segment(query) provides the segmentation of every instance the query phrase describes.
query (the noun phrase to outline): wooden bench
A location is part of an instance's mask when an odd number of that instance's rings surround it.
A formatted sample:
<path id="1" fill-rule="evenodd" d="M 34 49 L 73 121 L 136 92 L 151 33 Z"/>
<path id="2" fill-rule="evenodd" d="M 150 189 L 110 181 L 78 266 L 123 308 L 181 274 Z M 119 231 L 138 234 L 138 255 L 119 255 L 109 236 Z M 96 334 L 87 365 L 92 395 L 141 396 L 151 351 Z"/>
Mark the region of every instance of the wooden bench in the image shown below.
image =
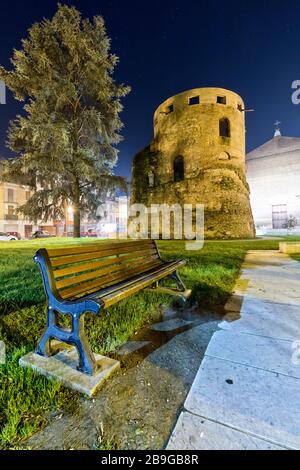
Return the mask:
<path id="1" fill-rule="evenodd" d="M 79 357 L 79 370 L 88 374 L 93 374 L 96 369 L 96 362 L 84 332 L 84 314 L 89 311 L 98 315 L 101 308 L 105 309 L 125 298 L 130 296 L 143 289 L 149 288 L 179 296 L 186 300 L 192 291 L 186 289 L 176 270 L 187 263 L 184 259 L 172 262 L 164 262 L 161 258 L 155 242 L 151 240 L 130 241 L 89 244 L 65 248 L 43 249 L 38 250 L 34 257 L 34 261 L 38 263 L 42 274 L 47 301 L 47 327 L 38 345 L 36 352 L 41 355 L 46 356 L 51 355 L 51 338 L 76 346 Z M 67 314 L 71 316 L 73 326 L 69 329 L 65 329 L 59 325 L 58 314 Z M 166 277 L 170 277 L 176 282 L 177 288 L 173 289 L 160 286 L 159 281 Z"/>

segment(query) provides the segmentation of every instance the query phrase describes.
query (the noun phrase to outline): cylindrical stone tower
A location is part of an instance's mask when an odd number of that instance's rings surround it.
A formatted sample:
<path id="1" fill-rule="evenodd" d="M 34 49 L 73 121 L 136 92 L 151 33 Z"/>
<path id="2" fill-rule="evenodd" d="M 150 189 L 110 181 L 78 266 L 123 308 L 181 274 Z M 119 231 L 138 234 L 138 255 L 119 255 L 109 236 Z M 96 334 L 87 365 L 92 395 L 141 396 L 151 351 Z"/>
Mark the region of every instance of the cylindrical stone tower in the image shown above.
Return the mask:
<path id="1" fill-rule="evenodd" d="M 133 162 L 131 202 L 139 202 L 149 206 L 153 204 L 197 203 L 204 204 L 205 214 L 205 238 L 236 238 L 253 237 L 255 233 L 249 198 L 249 190 L 245 174 L 245 117 L 243 100 L 236 93 L 220 88 L 197 88 L 179 94 L 166 100 L 156 110 L 154 116 L 154 139 L 148 147 L 136 155 Z"/>

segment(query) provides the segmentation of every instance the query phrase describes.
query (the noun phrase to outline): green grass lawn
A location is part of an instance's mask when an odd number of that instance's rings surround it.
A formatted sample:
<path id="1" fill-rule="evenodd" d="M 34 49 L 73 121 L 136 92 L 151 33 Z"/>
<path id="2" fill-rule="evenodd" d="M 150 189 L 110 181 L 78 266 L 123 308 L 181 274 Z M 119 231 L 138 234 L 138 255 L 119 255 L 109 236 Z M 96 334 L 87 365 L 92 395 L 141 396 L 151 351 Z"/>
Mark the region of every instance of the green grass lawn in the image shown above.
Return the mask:
<path id="1" fill-rule="evenodd" d="M 85 239 L 75 241 L 71 239 L 51 239 L 51 240 L 0 242 L 0 338 L 5 341 L 8 355 L 6 364 L 0 367 L 0 442 L 2 447 L 12 447 L 43 425 L 46 412 L 54 408 L 61 407 L 76 400 L 77 395 L 54 382 L 37 375 L 31 371 L 18 367 L 18 359 L 28 351 L 33 350 L 45 324 L 45 299 L 39 269 L 31 259 L 38 247 L 88 243 L 96 243 L 95 240 Z M 172 260 L 183 257 L 189 262 L 180 272 L 187 286 L 193 291 L 191 300 L 200 304 L 223 305 L 231 292 L 247 251 L 258 249 L 278 249 L 278 240 L 244 240 L 239 241 L 207 241 L 202 251 L 185 251 L 184 241 L 160 241 L 159 246 L 162 257 L 166 260 Z M 93 351 L 101 353 L 109 353 L 132 336 L 138 328 L 159 318 L 163 307 L 171 303 L 172 299 L 160 294 L 142 292 L 113 306 L 98 317 L 87 315 L 86 329 Z M 96 241 L 98 243 L 107 243 L 107 241 Z"/>

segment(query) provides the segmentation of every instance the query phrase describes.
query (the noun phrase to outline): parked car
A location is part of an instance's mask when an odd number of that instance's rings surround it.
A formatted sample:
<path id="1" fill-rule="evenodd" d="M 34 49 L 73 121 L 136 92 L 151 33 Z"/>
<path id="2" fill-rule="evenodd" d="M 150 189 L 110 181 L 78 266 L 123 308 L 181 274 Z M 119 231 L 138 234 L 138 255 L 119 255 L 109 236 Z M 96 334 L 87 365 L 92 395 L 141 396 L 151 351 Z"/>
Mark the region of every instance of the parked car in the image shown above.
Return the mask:
<path id="1" fill-rule="evenodd" d="M 6 233 L 8 234 L 8 235 L 16 237 L 18 240 L 21 240 L 22 238 L 19 232 L 12 232 L 10 231 Z"/>
<path id="2" fill-rule="evenodd" d="M 81 237 L 97 237 L 98 235 L 93 229 L 89 229 L 86 231 L 81 231 L 80 234 Z M 63 236 L 72 238 L 74 236 L 74 232 L 68 231 L 69 232 L 64 232 Z"/>
<path id="3" fill-rule="evenodd" d="M 43 238 L 47 238 L 51 237 L 51 235 L 48 231 L 38 230 L 36 231 L 32 234 L 30 238 L 32 239 Z"/>
<path id="4" fill-rule="evenodd" d="M 0 232 L 0 241 L 15 241 L 19 239 L 16 236 L 12 235 L 9 234 L 4 232 Z"/>
<path id="5" fill-rule="evenodd" d="M 85 232 L 81 232 L 81 237 L 97 237 L 97 235 L 96 231 L 92 229 L 89 229 Z"/>

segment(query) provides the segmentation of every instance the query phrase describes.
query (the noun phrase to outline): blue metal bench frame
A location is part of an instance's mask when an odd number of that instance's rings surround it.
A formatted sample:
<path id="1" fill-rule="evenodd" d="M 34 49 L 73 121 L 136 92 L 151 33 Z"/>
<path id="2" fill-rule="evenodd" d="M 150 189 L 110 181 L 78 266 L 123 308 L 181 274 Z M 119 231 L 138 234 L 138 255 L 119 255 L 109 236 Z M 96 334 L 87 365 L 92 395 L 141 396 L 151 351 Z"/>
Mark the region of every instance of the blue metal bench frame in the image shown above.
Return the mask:
<path id="1" fill-rule="evenodd" d="M 84 331 L 84 313 L 89 312 L 99 315 L 101 303 L 91 299 L 81 299 L 70 301 L 65 301 L 61 298 L 51 275 L 51 266 L 47 251 L 44 249 L 39 249 L 33 260 L 39 264 L 43 279 L 45 292 L 48 300 L 47 313 L 47 326 L 45 331 L 37 346 L 36 353 L 45 356 L 51 355 L 51 339 L 56 339 L 76 347 L 79 358 L 79 363 L 78 370 L 92 375 L 96 369 L 96 363 L 94 355 L 91 349 Z M 62 329 L 58 322 L 58 313 L 71 315 L 72 325 L 71 331 Z"/>
<path id="2" fill-rule="evenodd" d="M 84 314 L 88 312 L 98 315 L 103 305 L 101 300 L 101 296 L 96 293 L 86 295 L 78 299 L 72 300 L 66 300 L 62 299 L 59 292 L 56 287 L 53 271 L 48 253 L 46 249 L 39 249 L 36 253 L 33 259 L 39 265 L 43 280 L 45 293 L 47 298 L 47 326 L 37 346 L 36 353 L 43 356 L 50 356 L 53 352 L 51 346 L 51 340 L 54 339 L 75 346 L 77 350 L 79 358 L 78 370 L 88 374 L 93 374 L 97 368 L 97 364 L 94 356 L 84 331 Z M 177 284 L 178 290 L 168 288 L 159 286 L 158 281 L 153 280 L 152 284 L 156 290 L 173 295 L 178 295 L 185 300 L 189 297 L 191 291 L 187 289 L 176 271 L 177 267 L 181 266 L 185 264 L 184 259 L 170 264 L 174 264 L 173 271 L 163 276 L 161 274 L 160 278 L 170 276 Z M 59 325 L 58 318 L 58 314 L 68 315 L 71 317 L 72 325 L 71 329 L 65 329 Z M 90 298 L 94 296 L 98 299 Z M 161 270 L 163 273 L 163 265 Z"/>

